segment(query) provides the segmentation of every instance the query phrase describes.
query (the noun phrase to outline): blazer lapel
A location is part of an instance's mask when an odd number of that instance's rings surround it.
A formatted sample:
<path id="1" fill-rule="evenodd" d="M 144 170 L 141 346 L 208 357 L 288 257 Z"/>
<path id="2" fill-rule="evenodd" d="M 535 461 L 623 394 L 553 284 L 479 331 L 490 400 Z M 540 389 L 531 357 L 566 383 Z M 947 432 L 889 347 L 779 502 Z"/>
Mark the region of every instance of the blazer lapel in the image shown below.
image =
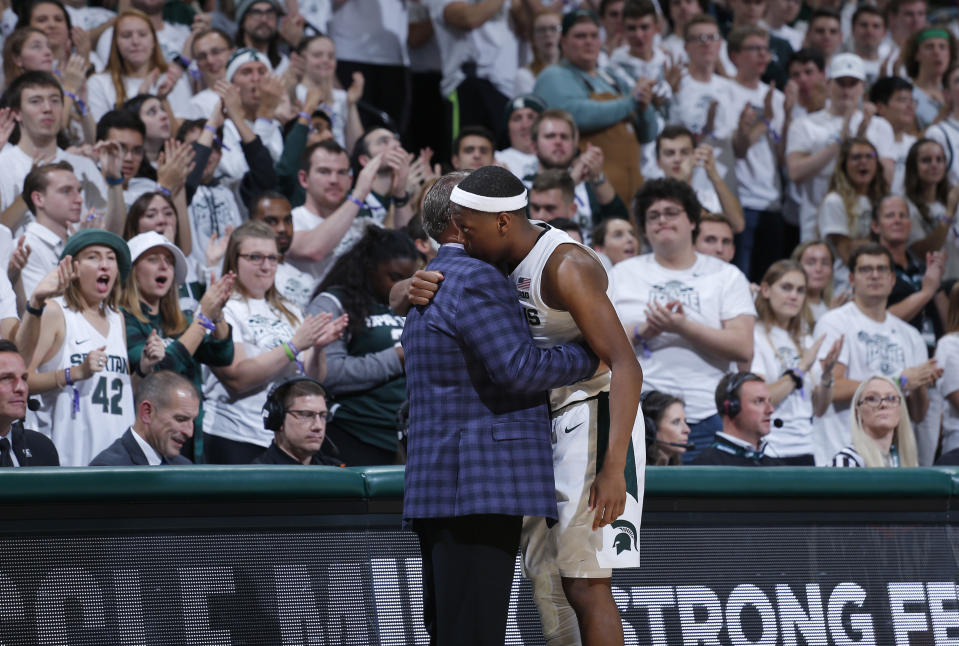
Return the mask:
<path id="1" fill-rule="evenodd" d="M 121 443 L 129 455 L 134 465 L 147 465 L 149 464 L 145 455 L 133 435 L 132 428 L 128 428 L 121 439 Z"/>

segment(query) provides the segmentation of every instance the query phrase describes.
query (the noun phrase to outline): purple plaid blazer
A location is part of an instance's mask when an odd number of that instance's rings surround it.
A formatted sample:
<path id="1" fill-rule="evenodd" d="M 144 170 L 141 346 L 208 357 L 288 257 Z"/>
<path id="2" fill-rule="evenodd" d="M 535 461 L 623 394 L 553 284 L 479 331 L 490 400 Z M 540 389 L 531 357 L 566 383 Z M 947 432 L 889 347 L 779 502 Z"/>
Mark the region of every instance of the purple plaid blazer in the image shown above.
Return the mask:
<path id="1" fill-rule="evenodd" d="M 599 361 L 583 344 L 571 344 L 545 349 L 536 347 L 517 300 L 514 285 L 491 265 L 469 257 L 461 247 L 444 245 L 428 268 L 444 273 L 444 281 L 430 305 L 413 309 L 407 317 L 402 338 L 410 406 L 410 418 L 405 479 L 404 519 L 451 517 L 475 514 L 531 515 L 557 518 L 552 460 L 547 389 L 580 381 L 594 373 Z"/>

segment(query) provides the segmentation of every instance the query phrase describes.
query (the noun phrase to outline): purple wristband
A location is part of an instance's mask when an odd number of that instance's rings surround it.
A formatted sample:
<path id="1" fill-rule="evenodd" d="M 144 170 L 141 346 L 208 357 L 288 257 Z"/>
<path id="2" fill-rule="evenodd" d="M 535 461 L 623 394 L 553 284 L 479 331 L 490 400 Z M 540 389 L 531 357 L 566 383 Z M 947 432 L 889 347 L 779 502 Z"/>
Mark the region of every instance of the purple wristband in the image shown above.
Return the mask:
<path id="1" fill-rule="evenodd" d="M 365 204 L 357 198 L 351 193 L 349 193 L 346 198 L 348 200 L 356 205 L 361 209 L 365 208 Z"/>

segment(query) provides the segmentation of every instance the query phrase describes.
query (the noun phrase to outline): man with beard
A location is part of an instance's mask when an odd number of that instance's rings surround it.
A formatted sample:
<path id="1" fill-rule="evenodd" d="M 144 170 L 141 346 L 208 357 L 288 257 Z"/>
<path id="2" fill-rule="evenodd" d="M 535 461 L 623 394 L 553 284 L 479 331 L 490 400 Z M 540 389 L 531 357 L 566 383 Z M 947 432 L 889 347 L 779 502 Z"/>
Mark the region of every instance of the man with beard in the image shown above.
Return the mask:
<path id="1" fill-rule="evenodd" d="M 235 40 L 238 47 L 248 47 L 254 49 L 267 57 L 272 67 L 278 74 L 282 74 L 290 63 L 288 57 L 279 51 L 280 39 L 278 29 L 279 17 L 283 12 L 282 7 L 273 0 L 244 0 L 237 3 L 236 12 L 238 28 Z"/>
<path id="2" fill-rule="evenodd" d="M 262 221 L 274 231 L 278 250 L 284 257 L 279 263 L 274 281 L 282 296 L 303 309 L 308 304 L 319 280 L 286 261 L 286 255 L 290 248 L 293 235 L 293 221 L 291 204 L 286 197 L 275 191 L 268 191 L 261 194 L 256 200 L 251 211 L 252 219 Z"/>
<path id="3" fill-rule="evenodd" d="M 577 209 L 575 221 L 583 231 L 592 231 L 599 222 L 610 217 L 628 218 L 628 211 L 603 172 L 604 155 L 601 149 L 589 144 L 584 152 L 577 155 L 578 149 L 579 131 L 571 115 L 563 110 L 549 109 L 540 114 L 532 125 L 531 135 L 539 166 L 537 171 L 552 169 L 568 170 L 575 185 L 575 197 Z M 522 178 L 525 185 L 530 188 L 535 178 L 535 174 Z"/>

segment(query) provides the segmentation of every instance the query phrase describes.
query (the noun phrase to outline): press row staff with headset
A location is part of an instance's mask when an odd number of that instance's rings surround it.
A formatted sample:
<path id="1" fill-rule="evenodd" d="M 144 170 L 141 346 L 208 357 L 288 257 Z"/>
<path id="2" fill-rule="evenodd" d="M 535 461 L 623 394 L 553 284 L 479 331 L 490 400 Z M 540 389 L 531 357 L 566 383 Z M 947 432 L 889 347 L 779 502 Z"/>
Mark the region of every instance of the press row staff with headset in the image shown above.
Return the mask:
<path id="1" fill-rule="evenodd" d="M 327 393 L 320 382 L 307 376 L 297 375 L 279 381 L 269 390 L 263 409 L 263 428 L 274 432 L 274 439 L 266 451 L 253 461 L 254 464 L 290 464 L 344 466 L 332 441 L 326 437 L 326 426 L 332 416 L 327 404 Z"/>
<path id="2" fill-rule="evenodd" d="M 785 463 L 778 458 L 767 455 L 765 437 L 769 434 L 774 410 L 768 388 L 763 378 L 753 373 L 744 371 L 725 375 L 718 383 L 715 396 L 716 406 L 722 419 L 723 430 L 717 433 L 712 444 L 698 455 L 690 464 L 694 466 L 720 465 L 733 466 L 780 466 Z M 680 400 L 665 403 L 666 394 L 651 392 L 643 397 L 643 409 L 646 416 L 647 440 L 649 444 L 651 428 L 654 444 L 664 453 L 688 450 L 690 446 L 682 434 L 678 439 L 667 431 L 670 426 L 670 411 Z M 656 421 L 654 413 L 657 409 L 663 412 Z M 781 420 L 775 419 L 776 427 L 781 426 Z"/>

